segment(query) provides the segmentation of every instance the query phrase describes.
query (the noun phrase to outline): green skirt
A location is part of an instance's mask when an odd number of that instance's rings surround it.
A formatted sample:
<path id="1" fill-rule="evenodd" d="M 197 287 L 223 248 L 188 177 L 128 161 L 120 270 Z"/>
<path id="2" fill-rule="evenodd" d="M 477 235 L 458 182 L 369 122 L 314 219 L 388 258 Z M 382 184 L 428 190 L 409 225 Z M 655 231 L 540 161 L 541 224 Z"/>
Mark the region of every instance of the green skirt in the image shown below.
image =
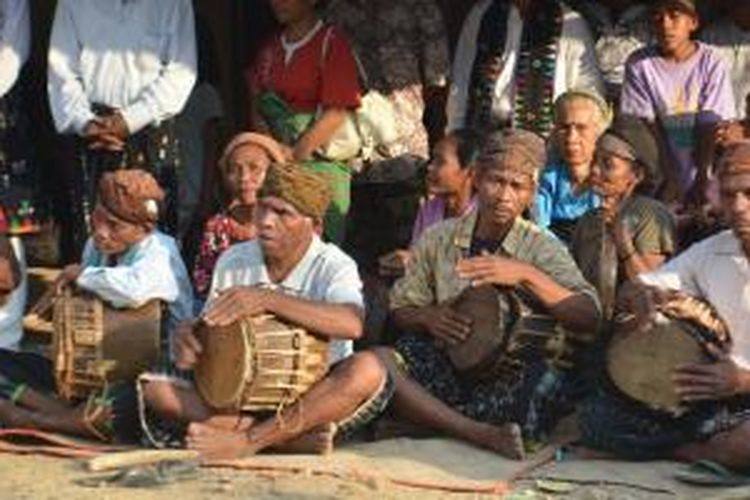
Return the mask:
<path id="1" fill-rule="evenodd" d="M 331 190 L 332 199 L 324 219 L 324 239 L 337 244 L 342 244 L 345 236 L 346 218 L 350 206 L 351 170 L 344 164 L 335 162 L 312 160 L 303 162 L 304 166 L 326 178 Z"/>

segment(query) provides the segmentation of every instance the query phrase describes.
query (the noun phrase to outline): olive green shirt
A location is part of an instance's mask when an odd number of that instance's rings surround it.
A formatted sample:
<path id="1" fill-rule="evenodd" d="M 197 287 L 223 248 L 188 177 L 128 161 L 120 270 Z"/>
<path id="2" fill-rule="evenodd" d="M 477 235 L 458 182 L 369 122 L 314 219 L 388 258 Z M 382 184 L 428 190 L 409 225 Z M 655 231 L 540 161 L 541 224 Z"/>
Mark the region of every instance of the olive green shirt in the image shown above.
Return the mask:
<path id="1" fill-rule="evenodd" d="M 640 195 L 634 195 L 622 209 L 621 216 L 627 230 L 632 235 L 634 248 L 641 255 L 652 254 L 671 255 L 675 253 L 675 224 L 672 216 L 667 207 L 657 200 Z M 603 213 L 600 208 L 584 215 L 577 224 L 572 241 L 571 250 L 576 261 L 587 279 L 593 283 L 597 283 L 601 256 L 601 244 L 604 234 L 605 226 L 603 220 Z M 618 283 L 622 281 L 624 273 L 619 272 L 621 267 L 618 263 Z"/>
<path id="2" fill-rule="evenodd" d="M 455 269 L 460 259 L 468 257 L 479 212 L 475 209 L 462 217 L 444 221 L 428 229 L 413 248 L 414 257 L 404 276 L 394 284 L 390 297 L 390 310 L 406 307 L 422 307 L 443 303 L 456 297 L 470 285 L 470 281 L 459 278 Z M 499 255 L 530 264 L 542 271 L 560 285 L 575 293 L 582 293 L 591 297 L 598 306 L 596 290 L 585 280 L 565 246 L 550 233 L 519 217 L 515 222 L 496 252 Z M 533 309 L 538 309 L 538 304 L 526 304 Z"/>

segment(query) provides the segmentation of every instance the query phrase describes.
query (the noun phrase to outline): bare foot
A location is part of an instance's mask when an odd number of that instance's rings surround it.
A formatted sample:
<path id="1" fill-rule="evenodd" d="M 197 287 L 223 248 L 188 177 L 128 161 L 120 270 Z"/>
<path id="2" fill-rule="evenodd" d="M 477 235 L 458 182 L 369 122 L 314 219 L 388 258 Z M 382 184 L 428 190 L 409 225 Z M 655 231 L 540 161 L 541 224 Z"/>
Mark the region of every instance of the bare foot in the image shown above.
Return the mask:
<path id="1" fill-rule="evenodd" d="M 300 435 L 285 442 L 271 447 L 270 449 L 275 452 L 298 454 L 329 454 L 333 452 L 333 448 L 336 429 L 335 423 L 327 423 L 316 427 Z"/>
<path id="2" fill-rule="evenodd" d="M 477 446 L 494 451 L 507 458 L 515 460 L 524 460 L 525 454 L 520 427 L 514 423 L 508 423 L 498 426 L 482 423 L 477 425 L 477 431 L 475 437 L 471 441 Z"/>
<path id="3" fill-rule="evenodd" d="M 246 432 L 235 430 L 227 430 L 214 427 L 201 423 L 191 423 L 188 428 L 186 439 L 187 447 L 197 451 L 205 458 L 211 460 L 232 459 L 253 454 L 258 451 L 252 444 Z"/>
<path id="4" fill-rule="evenodd" d="M 220 414 L 218 415 L 213 415 L 201 423 L 214 428 L 229 431 L 238 431 L 247 432 L 254 423 L 254 419 L 248 415 L 238 414 Z"/>

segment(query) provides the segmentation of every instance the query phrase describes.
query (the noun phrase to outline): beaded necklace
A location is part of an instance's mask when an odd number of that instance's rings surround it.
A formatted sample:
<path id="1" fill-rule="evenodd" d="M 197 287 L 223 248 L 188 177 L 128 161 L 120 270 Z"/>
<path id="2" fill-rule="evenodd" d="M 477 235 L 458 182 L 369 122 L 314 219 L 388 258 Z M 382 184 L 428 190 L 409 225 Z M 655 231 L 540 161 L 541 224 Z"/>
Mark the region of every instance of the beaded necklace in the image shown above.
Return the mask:
<path id="1" fill-rule="evenodd" d="M 533 26 L 529 20 L 525 21 L 515 71 L 514 86 L 514 104 L 512 120 L 507 125 L 532 131 L 546 136 L 553 126 L 554 86 L 557 50 L 562 28 L 562 8 L 557 0 L 538 0 L 535 10 Z M 492 70 L 499 65 L 504 53 L 507 35 L 507 21 L 511 3 L 507 0 L 494 0 L 483 17 L 477 39 L 477 51 L 472 73 L 467 125 L 479 130 L 493 129 L 492 112 L 495 88 L 500 73 Z"/>

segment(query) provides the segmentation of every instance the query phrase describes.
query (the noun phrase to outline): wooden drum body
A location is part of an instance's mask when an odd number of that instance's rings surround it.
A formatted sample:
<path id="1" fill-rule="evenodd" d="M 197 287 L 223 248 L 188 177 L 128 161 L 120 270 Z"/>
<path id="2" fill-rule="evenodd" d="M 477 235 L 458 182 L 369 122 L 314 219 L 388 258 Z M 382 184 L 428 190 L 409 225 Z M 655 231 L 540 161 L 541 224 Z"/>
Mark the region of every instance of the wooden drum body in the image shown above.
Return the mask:
<path id="1" fill-rule="evenodd" d="M 58 391 L 61 396 L 67 399 L 83 399 L 92 392 L 114 382 L 134 379 L 141 373 L 153 367 L 160 357 L 161 303 L 155 300 L 135 309 L 113 309 L 91 294 L 72 293 L 69 288 L 56 300 L 54 314 L 53 358 Z"/>
<path id="2" fill-rule="evenodd" d="M 275 411 L 281 406 L 295 401 L 328 372 L 328 342 L 308 333 L 303 329 L 289 325 L 272 316 L 260 317 L 242 320 L 224 328 L 212 327 L 200 323 L 196 332 L 203 349 L 195 369 L 195 378 L 197 389 L 205 401 L 215 409 L 229 409 L 247 411 Z"/>
<path id="3" fill-rule="evenodd" d="M 685 297 L 678 308 L 666 307 L 672 311 L 660 313 L 648 326 L 632 331 L 624 331 L 617 328 L 607 351 L 606 364 L 609 377 L 615 388 L 629 398 L 653 410 L 680 416 L 690 409 L 681 400 L 672 381 L 673 371 L 678 365 L 696 363 L 709 363 L 715 360 L 706 347 L 710 344 L 726 352 L 730 344 L 727 328 L 709 306 L 695 299 Z M 688 314 L 679 313 L 676 309 L 693 311 Z"/>

